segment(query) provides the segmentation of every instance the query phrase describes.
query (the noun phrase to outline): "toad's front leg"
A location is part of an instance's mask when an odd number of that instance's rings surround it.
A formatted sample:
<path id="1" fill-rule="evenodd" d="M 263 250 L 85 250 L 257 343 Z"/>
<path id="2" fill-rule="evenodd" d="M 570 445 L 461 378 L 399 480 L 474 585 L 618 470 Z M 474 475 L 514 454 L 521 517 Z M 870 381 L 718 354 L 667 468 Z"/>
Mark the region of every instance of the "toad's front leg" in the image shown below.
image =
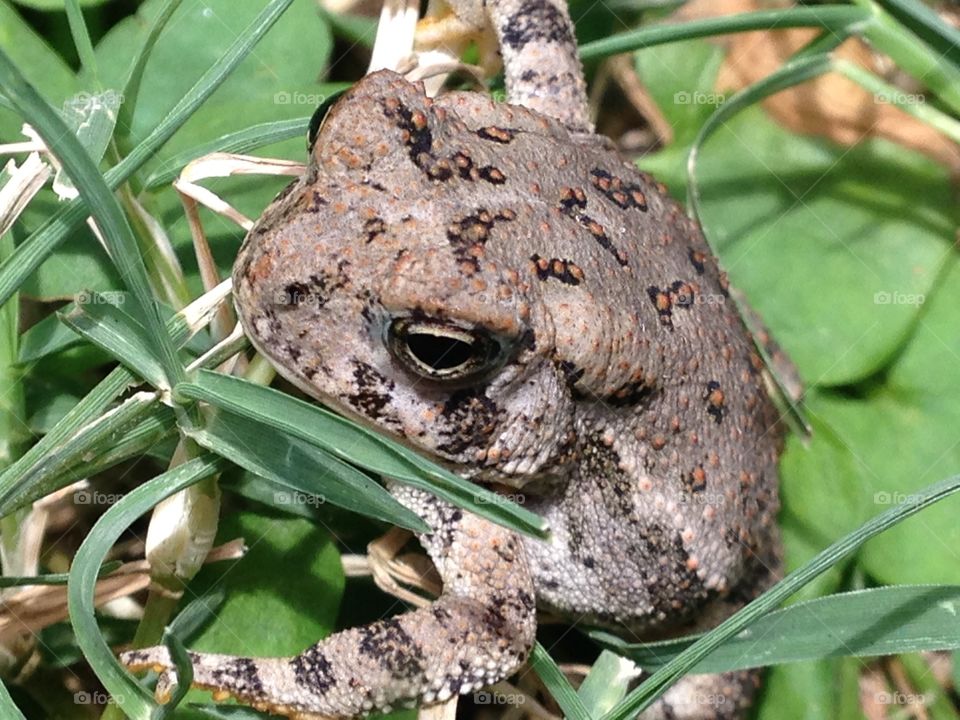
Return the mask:
<path id="1" fill-rule="evenodd" d="M 512 674 L 524 664 L 534 641 L 536 622 L 533 586 L 522 542 L 514 533 L 447 504 L 422 491 L 399 486 L 391 489 L 399 500 L 423 517 L 435 532 L 420 538 L 444 580 L 443 594 L 431 605 L 410 613 L 332 635 L 294 657 L 262 659 L 191 652 L 195 687 L 212 690 L 218 699 L 228 695 L 259 709 L 304 720 L 314 717 L 354 717 L 406 703 L 432 704 L 498 681 Z M 172 666 L 165 647 L 124 652 L 120 660 L 132 670 L 156 668 L 167 673 L 157 691 L 170 690 Z"/>

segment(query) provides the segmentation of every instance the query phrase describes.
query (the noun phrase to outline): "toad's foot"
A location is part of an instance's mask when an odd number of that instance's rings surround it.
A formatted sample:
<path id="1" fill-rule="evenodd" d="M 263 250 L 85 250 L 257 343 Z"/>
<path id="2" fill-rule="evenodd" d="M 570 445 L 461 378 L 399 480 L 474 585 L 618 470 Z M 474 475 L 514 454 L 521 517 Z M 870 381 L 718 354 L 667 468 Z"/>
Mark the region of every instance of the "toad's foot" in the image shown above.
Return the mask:
<path id="1" fill-rule="evenodd" d="M 324 717 L 355 717 L 412 703 L 433 704 L 496 682 L 512 674 L 525 663 L 535 636 L 535 607 L 532 581 L 523 546 L 517 536 L 504 528 L 450 506 L 425 493 L 398 486 L 394 491 L 401 501 L 423 517 L 435 532 L 421 538 L 443 579 L 445 592 L 432 605 L 403 615 L 332 635 L 296 656 L 285 658 L 252 658 L 191 652 L 195 687 L 213 691 L 216 700 L 232 697 L 258 709 L 302 720 Z M 159 700 L 167 700 L 177 677 L 168 652 L 163 646 L 123 653 L 120 660 L 131 670 L 153 669 L 164 674 L 157 689 Z"/>

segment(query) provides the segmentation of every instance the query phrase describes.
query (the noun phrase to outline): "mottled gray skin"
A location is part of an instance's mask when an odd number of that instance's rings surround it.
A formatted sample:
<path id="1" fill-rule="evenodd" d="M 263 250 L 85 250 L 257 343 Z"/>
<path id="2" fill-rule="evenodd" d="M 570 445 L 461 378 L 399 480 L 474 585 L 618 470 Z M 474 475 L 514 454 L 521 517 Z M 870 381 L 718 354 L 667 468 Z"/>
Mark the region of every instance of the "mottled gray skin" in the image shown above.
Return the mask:
<path id="1" fill-rule="evenodd" d="M 665 637 L 713 625 L 768 585 L 777 563 L 777 459 L 781 436 L 763 386 L 760 361 L 726 293 L 725 281 L 698 228 L 654 180 L 622 160 L 605 139 L 588 133 L 581 84 L 524 99 L 534 107 L 548 107 L 566 92 L 581 98 L 579 109 L 557 118 L 472 93 L 452 93 L 433 100 L 392 72 L 366 76 L 331 110 L 316 141 L 308 172 L 275 200 L 248 235 L 234 269 L 234 293 L 243 324 L 254 345 L 291 381 L 317 399 L 434 457 L 473 481 L 522 493 L 529 508 L 547 517 L 553 533 L 548 543 L 522 537 L 413 489 L 391 484 L 391 491 L 435 530 L 420 538 L 444 580 L 444 594 L 428 608 L 326 638 L 296 658 L 258 659 L 195 655 L 195 683 L 289 717 L 349 717 L 404 702 L 438 702 L 507 677 L 524 664 L 534 639 L 536 607 L 559 612 L 577 623 L 611 626 L 632 639 Z M 686 680 L 643 716 L 647 718 L 735 718 L 749 702 L 754 678 L 743 674 Z M 560 19 L 567 29 L 536 37 L 537 22 L 521 25 L 543 58 L 553 52 L 575 61 L 566 13 L 545 2 L 529 1 L 490 12 Z M 468 360 L 461 369 L 409 347 L 439 336 L 460 338 Z M 169 666 L 165 650 L 155 649 L 125 654 L 129 667 Z M 508 77 L 523 75 L 506 54 Z"/>

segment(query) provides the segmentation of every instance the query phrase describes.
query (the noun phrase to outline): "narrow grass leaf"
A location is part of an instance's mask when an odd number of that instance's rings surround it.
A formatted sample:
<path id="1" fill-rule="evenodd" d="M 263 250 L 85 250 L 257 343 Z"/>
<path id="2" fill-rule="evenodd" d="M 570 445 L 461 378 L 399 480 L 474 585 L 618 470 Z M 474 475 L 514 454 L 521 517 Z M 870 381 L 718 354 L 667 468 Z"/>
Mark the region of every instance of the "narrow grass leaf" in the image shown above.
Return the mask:
<path id="1" fill-rule="evenodd" d="M 331 455 L 305 442 L 246 418 L 221 411 L 201 429 L 193 429 L 185 431 L 197 444 L 226 458 L 247 470 L 284 487 L 286 491 L 281 501 L 293 503 L 313 499 L 319 502 L 329 502 L 347 509 L 419 532 L 428 532 L 429 528 L 418 516 L 395 500 L 386 490 L 364 473 Z"/>
<path id="2" fill-rule="evenodd" d="M 933 103 L 919 102 L 911 99 L 898 87 L 882 80 L 877 76 L 854 63 L 838 59 L 833 64 L 835 70 L 858 84 L 875 97 L 895 106 L 933 127 L 960 145 L 960 121 L 935 107 Z"/>
<path id="3" fill-rule="evenodd" d="M 872 14 L 870 20 L 857 30 L 865 41 L 878 51 L 888 55 L 900 70 L 910 75 L 939 98 L 956 115 L 960 115 L 960 67 L 946 60 L 940 51 L 928 44 L 898 19 L 890 14 L 878 3 L 868 0 L 854 0 Z"/>
<path id="4" fill-rule="evenodd" d="M 190 703 L 186 706 L 192 711 L 197 712 L 208 718 L 215 720 L 264 720 L 264 715 L 249 708 L 237 706 L 218 706 L 206 704 Z"/>
<path id="5" fill-rule="evenodd" d="M 105 556 L 127 528 L 139 517 L 164 499 L 204 479 L 221 472 L 228 466 L 227 462 L 213 455 L 205 455 L 193 459 L 150 480 L 131 491 L 101 516 L 78 550 L 71 569 L 68 590 L 68 608 L 77 641 L 92 669 L 124 713 L 133 720 L 149 720 L 158 707 L 150 695 L 119 663 L 100 633 L 95 614 L 94 598 L 96 581 Z"/>
<path id="6" fill-rule="evenodd" d="M 530 664 L 546 687 L 552 697 L 560 707 L 566 720 L 591 720 L 592 716 L 574 689 L 545 648 L 538 641 L 533 648 L 530 659 Z"/>
<path id="7" fill-rule="evenodd" d="M 119 118 L 119 124 L 121 128 L 121 134 L 126 135 L 126 130 L 131 127 L 144 71 L 150 56 L 162 31 L 166 26 L 170 18 L 180 5 L 183 0 L 167 0 L 155 17 L 147 33 L 145 40 L 131 66 L 130 72 L 125 82 L 122 96 L 123 102 L 120 109 Z"/>
<path id="8" fill-rule="evenodd" d="M 85 20 L 78 0 L 65 0 L 65 10 L 72 39 L 82 66 L 88 72 L 95 78 L 97 77 L 97 66 L 95 52 Z"/>
<path id="9" fill-rule="evenodd" d="M 51 488 L 63 480 L 52 481 L 43 472 L 37 473 L 38 466 L 44 463 L 50 455 L 59 452 L 61 447 L 83 428 L 103 420 L 101 416 L 118 395 L 137 383 L 137 379 L 127 368 L 120 366 L 113 370 L 66 414 L 52 429 L 0 475 L 0 517 L 44 495 L 47 482 Z M 166 327 L 175 345 L 180 348 L 190 339 L 192 331 L 181 310 L 166 321 Z"/>
<path id="10" fill-rule="evenodd" d="M 215 152 L 232 153 L 247 153 L 260 147 L 292 138 L 306 135 L 311 117 L 293 119 L 262 123 L 228 134 L 204 144 L 178 154 L 166 160 L 149 175 L 144 184 L 147 189 L 168 185 L 175 180 L 184 166 L 196 159 Z"/>
<path id="11" fill-rule="evenodd" d="M 81 194 L 96 221 L 113 261 L 147 324 L 152 354 L 158 359 L 171 383 L 175 383 L 183 378 L 183 368 L 176 356 L 173 345 L 161 319 L 151 292 L 146 270 L 128 221 L 96 165 L 57 113 L 46 103 L 12 63 L 6 54 L 0 51 L 0 81 L 4 86 L 7 97 L 14 103 L 23 118 L 34 127 L 57 158 Z"/>
<path id="12" fill-rule="evenodd" d="M 201 630 L 204 625 L 215 617 L 219 609 L 223 604 L 226 598 L 226 593 L 222 587 L 216 587 L 189 602 L 176 616 L 170 623 L 169 628 L 176 636 L 186 640 L 192 637 Z"/>
<path id="13" fill-rule="evenodd" d="M 816 27 L 835 32 L 845 32 L 870 19 L 871 14 L 867 9 L 845 5 L 822 5 L 783 9 L 764 10 L 673 24 L 651 25 L 585 44 L 579 48 L 583 60 L 591 60 L 662 44 L 703 37 L 760 30 L 782 29 L 798 27 Z"/>
<path id="14" fill-rule="evenodd" d="M 223 56 L 211 67 L 153 131 L 119 163 L 105 174 L 104 179 L 111 190 L 116 189 L 145 164 L 196 111 L 246 56 L 289 6 L 293 0 L 273 0 L 245 30 Z M 32 273 L 42 264 L 67 236 L 77 228 L 90 213 L 82 196 L 55 214 L 28 238 L 18 245 L 14 253 L 0 265 L 0 305 L 4 304 Z"/>
<path id="15" fill-rule="evenodd" d="M 883 7 L 895 18 L 926 42 L 960 70 L 960 30 L 942 18 L 931 8 L 916 0 L 877 0 L 878 4 Z"/>
<path id="16" fill-rule="evenodd" d="M 20 507 L 34 500 L 44 496 L 74 481 L 76 477 L 65 475 L 66 471 L 73 466 L 87 453 L 99 447 L 106 450 L 117 434 L 122 434 L 141 421 L 142 417 L 158 404 L 160 398 L 154 393 L 141 392 L 130 397 L 118 406 L 90 422 L 64 441 L 51 447 L 25 471 L 11 475 L 12 483 L 4 483 L 3 492 L 0 496 L 0 512 L 9 513 L 12 508 Z M 8 478 L 5 472 L 3 479 Z"/>
<path id="17" fill-rule="evenodd" d="M 130 428 L 117 437 L 112 435 L 105 444 L 100 442 L 86 450 L 80 447 L 73 454 L 73 462 L 66 462 L 62 469 L 44 477 L 42 484 L 37 484 L 45 494 L 93 476 L 127 460 L 155 451 L 163 441 L 175 438 L 178 430 L 174 410 L 159 403 L 153 407 Z"/>
<path id="18" fill-rule="evenodd" d="M 760 618 L 776 608 L 808 583 L 854 552 L 870 539 L 941 500 L 960 491 L 960 474 L 936 483 L 919 492 L 910 494 L 907 501 L 878 515 L 856 530 L 832 544 L 800 568 L 791 573 L 773 587 L 706 634 L 657 671 L 630 694 L 609 713 L 604 716 L 604 720 L 628 720 L 647 708 L 671 686 L 727 641 L 749 627 Z"/>
<path id="19" fill-rule="evenodd" d="M 34 576 L 4 576 L 0 577 L 0 588 L 47 585 L 66 585 L 69 579 L 69 573 L 50 573 Z M 99 573 L 99 577 L 106 576 L 121 566 L 123 562 L 117 561 L 112 561 L 102 566 Z"/>
<path id="20" fill-rule="evenodd" d="M 707 120 L 701 127 L 690 148 L 687 161 L 688 189 L 687 198 L 688 210 L 695 219 L 701 220 L 700 192 L 696 172 L 696 165 L 703 145 L 712 134 L 737 113 L 773 94 L 824 74 L 833 67 L 833 61 L 828 54 L 809 55 L 804 47 L 797 55 L 776 71 L 726 100 Z M 811 425 L 804 412 L 801 404 L 793 401 L 784 381 L 771 370 L 770 375 L 774 384 L 773 399 L 785 421 L 801 437 L 809 437 Z M 741 317 L 755 339 L 761 331 L 752 320 L 754 313 L 744 306 L 737 292 L 730 294 Z M 764 342 L 755 342 L 756 351 L 763 357 L 767 368 L 776 368 Z M 712 235 L 701 221 L 708 243 Z"/>
<path id="21" fill-rule="evenodd" d="M 725 643 L 691 670 L 691 674 L 716 673 L 795 662 L 847 656 L 877 656 L 960 648 L 960 586 L 891 586 L 838 594 L 794 604 L 760 618 L 748 628 Z M 663 666 L 693 644 L 700 636 L 647 644 L 629 644 L 606 632 L 598 631 L 590 633 L 601 645 L 630 658 L 647 671 Z"/>
<path id="22" fill-rule="evenodd" d="M 35 324 L 20 336 L 20 344 L 18 356 L 18 364 L 23 365 L 31 364 L 41 359 L 68 349 L 82 343 L 83 339 L 70 328 L 61 323 L 57 314 L 51 314 Z M 61 309 L 60 313 L 70 313 L 76 306 L 71 303 Z"/>
<path id="23" fill-rule="evenodd" d="M 182 643 L 167 627 L 163 632 L 162 643 L 167 648 L 174 666 L 178 682 L 174 691 L 169 701 L 163 704 L 155 714 L 156 720 L 163 720 L 171 716 L 189 691 L 194 677 L 192 661 L 189 656 L 186 649 Z"/>
<path id="24" fill-rule="evenodd" d="M 151 351 L 146 329 L 139 322 L 120 307 L 97 293 L 87 293 L 88 302 L 78 303 L 69 313 L 59 313 L 60 320 L 71 329 L 118 360 L 156 389 L 162 390 L 167 389 L 166 378 L 162 367 Z"/>
<path id="25" fill-rule="evenodd" d="M 600 717 L 611 709 L 626 696 L 630 681 L 640 675 L 640 669 L 631 660 L 621 656 L 626 654 L 604 650 L 596 661 L 578 689 L 577 693 L 587 710 L 591 718 Z"/>
<path id="26" fill-rule="evenodd" d="M 543 537 L 547 526 L 542 518 L 510 501 L 459 477 L 391 440 L 318 406 L 297 399 L 278 391 L 236 378 L 208 371 L 200 371 L 192 382 L 179 385 L 174 390 L 176 396 L 202 401 L 297 437 L 343 460 L 384 476 L 427 490 L 448 501 L 516 531 Z"/>
<path id="27" fill-rule="evenodd" d="M 15 705 L 4 683 L 0 681 L 0 716 L 9 720 L 27 720 Z"/>
<path id="28" fill-rule="evenodd" d="M 120 393 L 136 382 L 136 378 L 126 368 L 118 367 L 109 374 L 62 418 L 49 432 L 0 475 L 0 518 L 44 495 L 44 474 L 37 471 L 39 466 L 46 462 L 47 457 L 82 428 L 93 422 Z"/>

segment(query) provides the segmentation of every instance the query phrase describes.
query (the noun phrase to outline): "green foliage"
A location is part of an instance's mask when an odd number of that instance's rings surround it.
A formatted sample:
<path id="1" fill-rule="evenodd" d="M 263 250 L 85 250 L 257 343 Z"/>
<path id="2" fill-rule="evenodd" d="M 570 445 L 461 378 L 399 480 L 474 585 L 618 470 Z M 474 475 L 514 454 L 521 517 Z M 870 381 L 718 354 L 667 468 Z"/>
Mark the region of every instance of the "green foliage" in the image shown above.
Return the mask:
<path id="1" fill-rule="evenodd" d="M 9 0 L 0 0 L 0 142 L 14 141 L 27 120 L 55 150 L 81 197 L 62 206 L 44 189 L 0 244 L 0 303 L 4 303 L 0 377 L 17 382 L 16 406 L 1 406 L 0 506 L 7 534 L 27 504 L 82 478 L 134 461 L 139 485 L 101 516 L 74 558 L 68 587 L 72 628 L 86 661 L 131 718 L 169 715 L 118 665 L 107 642 L 118 630 L 94 617 L 93 584 L 113 568 L 102 561 L 128 526 L 163 498 L 237 466 L 245 470 L 218 531 L 220 541 L 244 536 L 250 549 L 242 559 L 205 567 L 187 585 L 182 610 L 163 639 L 176 657 L 183 646 L 255 656 L 292 654 L 334 630 L 344 582 L 337 549 L 318 514 L 290 504 L 329 501 L 323 512 L 424 530 L 422 521 L 394 500 L 372 476 L 383 475 L 423 488 L 522 533 L 543 535 L 543 520 L 366 429 L 265 385 L 254 364 L 246 380 L 191 366 L 214 345 L 196 310 L 172 313 L 201 289 L 182 207 L 169 183 L 188 161 L 214 151 L 248 152 L 300 161 L 313 108 L 348 84 L 329 77 L 335 37 L 369 46 L 371 22 L 317 12 L 312 0 L 145 0 L 132 16 L 109 22 L 112 3 L 97 0 L 16 0 L 69 28 L 50 42 L 33 30 Z M 681 24 L 646 25 L 611 37 L 620 15 L 585 7 L 579 31 L 585 58 L 595 62 L 615 52 L 634 52 L 636 71 L 674 130 L 674 143 L 639 161 L 680 196 L 687 192 L 722 263 L 796 363 L 808 389 L 804 408 L 813 439 L 790 438 L 781 464 L 787 578 L 716 630 L 701 637 L 637 647 L 598 634 L 600 643 L 636 659 L 653 675 L 628 695 L 629 666 L 605 650 L 577 693 L 542 646 L 535 648 L 532 665 L 567 718 L 626 719 L 689 671 L 773 665 L 759 718 L 856 718 L 857 657 L 957 647 L 957 499 L 933 506 L 960 486 L 956 479 L 930 484 L 960 471 L 960 336 L 956 333 L 960 276 L 954 243 L 958 219 L 949 172 L 921 155 L 876 138 L 849 148 L 785 131 L 755 104 L 772 91 L 835 70 L 890 100 L 884 81 L 836 62 L 827 54 L 846 34 L 859 33 L 936 91 L 937 103 L 905 109 L 956 139 L 960 91 L 957 34 L 914 0 L 857 1 L 849 5 L 817 5 Z M 731 99 L 713 90 L 724 50 L 697 38 L 771 27 L 819 27 L 825 34 L 773 76 Z M 284 182 L 234 177 L 210 184 L 238 210 L 255 218 Z M 159 220 L 186 272 L 181 289 L 163 285 L 176 266 L 157 256 L 132 209 L 132 197 Z M 222 275 L 227 275 L 243 232 L 204 210 L 203 219 Z M 82 296 L 17 336 L 16 311 L 24 295 L 42 302 L 71 298 Z M 205 694 L 189 693 L 176 717 L 257 717 L 251 710 L 211 706 Z M 121 102 L 115 114 L 98 108 L 78 133 L 77 106 L 112 92 Z M 89 213 L 98 221 L 106 250 L 81 223 Z M 0 685 L 0 714 L 22 718 Z M 635 3 L 621 9 L 632 16 L 663 4 Z M 11 419 L 40 436 L 28 450 L 23 432 Z M 204 612 L 204 599 L 222 597 L 217 613 Z M 47 573 L 35 582 L 63 583 L 63 574 Z M 936 718 L 957 718 L 950 707 L 936 706 Z M 0 585 L 26 584 L 28 578 L 8 577 Z"/>

